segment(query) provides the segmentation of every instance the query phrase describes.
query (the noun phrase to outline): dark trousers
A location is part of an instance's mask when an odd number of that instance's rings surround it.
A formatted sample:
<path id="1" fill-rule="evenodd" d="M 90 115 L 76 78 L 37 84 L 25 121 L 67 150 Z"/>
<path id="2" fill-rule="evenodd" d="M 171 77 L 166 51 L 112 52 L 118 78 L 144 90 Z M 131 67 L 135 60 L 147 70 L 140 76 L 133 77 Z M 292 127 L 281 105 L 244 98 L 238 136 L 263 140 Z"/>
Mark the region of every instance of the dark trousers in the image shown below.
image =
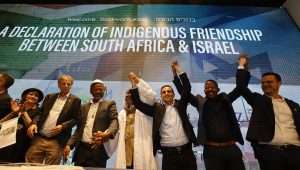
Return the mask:
<path id="1" fill-rule="evenodd" d="M 224 146 L 220 147 L 212 146 L 204 146 L 203 156 L 206 169 L 207 170 L 245 170 L 244 162 L 243 162 L 242 158 L 242 154 L 239 148 L 235 145 L 230 145 L 232 146 Z"/>
<path id="2" fill-rule="evenodd" d="M 15 162 L 14 159 L 14 157 L 17 155 L 14 155 L 15 151 L 15 145 L 11 145 L 0 149 L 0 163 L 11 163 Z"/>
<path id="3" fill-rule="evenodd" d="M 73 161 L 74 161 L 76 166 L 93 167 L 98 167 L 105 168 L 106 166 L 107 161 L 109 157 L 108 156 L 103 145 L 96 147 L 98 148 L 93 148 L 91 147 L 92 145 L 80 142 L 80 144 L 78 145 L 74 154 L 74 158 Z"/>
<path id="4" fill-rule="evenodd" d="M 256 159 L 257 158 L 261 170 L 300 170 L 300 147 L 296 146 L 289 145 L 283 146 L 274 146 L 263 144 L 252 144 L 252 145 Z"/>
<path id="5" fill-rule="evenodd" d="M 192 143 L 191 145 L 190 143 L 185 145 L 177 147 L 162 147 L 162 152 L 163 156 L 162 163 L 162 170 L 197 170 L 197 168 L 196 159 L 192 149 Z"/>

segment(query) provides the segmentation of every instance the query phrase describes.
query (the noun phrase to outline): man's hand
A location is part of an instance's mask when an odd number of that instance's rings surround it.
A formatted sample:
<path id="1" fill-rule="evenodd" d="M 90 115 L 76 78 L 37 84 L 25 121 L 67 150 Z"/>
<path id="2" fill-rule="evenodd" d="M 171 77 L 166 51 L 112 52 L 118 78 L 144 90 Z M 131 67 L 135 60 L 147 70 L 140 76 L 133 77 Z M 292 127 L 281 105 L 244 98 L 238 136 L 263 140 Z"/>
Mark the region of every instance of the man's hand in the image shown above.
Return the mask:
<path id="1" fill-rule="evenodd" d="M 179 65 L 178 61 L 176 60 L 172 62 L 171 67 L 173 75 L 175 76 L 180 73 L 182 73 L 182 70 L 180 66 Z"/>
<path id="2" fill-rule="evenodd" d="M 36 124 L 32 124 L 27 130 L 27 135 L 31 138 L 33 138 L 36 133 L 38 132 L 37 129 L 37 125 Z"/>
<path id="3" fill-rule="evenodd" d="M 92 139 L 94 144 L 98 146 L 109 140 L 110 136 L 111 138 L 111 133 L 109 131 L 101 132 L 103 131 L 98 131 L 94 133 L 93 132 L 93 137 Z"/>
<path id="4" fill-rule="evenodd" d="M 246 69 L 248 69 L 249 58 L 246 56 L 248 55 L 242 54 L 239 56 L 238 63 L 239 61 L 239 66 L 242 66 Z"/>
<path id="5" fill-rule="evenodd" d="M 55 136 L 61 133 L 63 128 L 63 126 L 61 125 L 57 125 L 57 126 L 51 129 L 49 133 L 49 134 L 46 135 L 50 137 Z"/>
<path id="6" fill-rule="evenodd" d="M 103 144 L 102 135 L 103 132 L 102 131 L 98 131 L 94 133 L 93 132 L 92 143 L 93 144 L 91 148 L 94 149 L 95 149 L 99 146 Z"/>
<path id="7" fill-rule="evenodd" d="M 137 87 L 136 86 L 139 82 L 139 78 L 135 73 L 131 72 L 130 72 L 128 76 L 129 81 L 130 80 L 133 87 Z"/>
<path id="8" fill-rule="evenodd" d="M 112 136 L 110 132 L 106 130 L 106 131 L 101 134 L 101 137 L 103 142 L 107 142 L 110 138 Z"/>
<path id="9" fill-rule="evenodd" d="M 21 110 L 22 106 L 22 104 L 20 104 L 15 100 L 11 100 L 10 104 L 11 106 L 11 110 L 14 112 L 19 112 Z"/>
<path id="10" fill-rule="evenodd" d="M 175 76 L 177 75 L 175 65 L 178 64 L 177 59 L 175 62 L 174 60 L 171 64 L 171 69 L 174 77 Z"/>
<path id="11" fill-rule="evenodd" d="M 63 154 L 63 159 L 66 160 L 67 160 L 70 153 L 71 149 L 69 145 L 67 145 L 64 147 Z"/>

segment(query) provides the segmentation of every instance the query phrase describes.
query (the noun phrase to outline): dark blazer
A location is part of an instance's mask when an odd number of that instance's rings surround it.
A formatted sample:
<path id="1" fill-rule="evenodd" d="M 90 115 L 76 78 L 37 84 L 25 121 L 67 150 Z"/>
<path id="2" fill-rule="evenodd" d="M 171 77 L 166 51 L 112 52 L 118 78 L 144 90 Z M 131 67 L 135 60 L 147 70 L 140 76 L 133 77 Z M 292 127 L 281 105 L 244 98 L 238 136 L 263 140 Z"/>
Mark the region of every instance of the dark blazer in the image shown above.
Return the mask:
<path id="1" fill-rule="evenodd" d="M 232 106 L 232 102 L 233 102 L 240 96 L 240 92 L 237 87 L 230 92 L 231 93 L 225 94 L 227 93 L 222 93 L 218 94 L 217 98 L 221 99 L 220 101 L 224 103 L 223 105 L 228 107 L 224 107 L 224 113 L 227 114 L 228 118 L 231 128 L 231 132 L 235 141 L 237 141 L 241 144 L 244 144 L 244 142 L 240 129 L 234 110 Z M 198 143 L 204 145 L 207 141 L 207 139 L 206 132 L 203 120 L 203 115 L 206 113 L 203 113 L 203 109 L 205 106 L 206 98 L 200 95 L 198 95 L 194 96 L 191 92 L 189 95 L 189 101 L 197 110 L 199 114 L 198 122 L 198 126 L 197 139 Z M 173 82 L 175 85 L 177 89 L 180 94 L 182 93 L 182 88 L 183 88 L 181 83 L 182 81 L 179 76 L 174 76 L 174 78 Z M 189 81 L 187 78 L 188 82 L 188 86 L 191 86 Z"/>
<path id="2" fill-rule="evenodd" d="M 160 143 L 160 139 L 161 139 L 159 131 L 166 109 L 165 105 L 157 102 L 152 106 L 142 102 L 140 99 L 138 90 L 139 89 L 135 88 L 130 90 L 131 95 L 132 93 L 133 102 L 136 108 L 143 112 L 143 113 L 152 117 L 153 117 L 152 137 L 153 139 L 153 154 L 156 155 L 157 150 L 161 148 Z M 187 94 L 189 93 L 190 89 L 187 85 L 187 78 L 186 74 L 182 74 L 183 86 L 183 92 L 181 96 L 180 100 L 175 100 L 175 102 L 174 106 L 177 110 L 181 119 L 183 128 L 186 135 L 190 142 L 197 146 L 197 142 L 196 137 L 194 133 L 193 128 L 189 120 L 188 116 L 186 112 L 188 101 L 188 96 Z"/>
<path id="3" fill-rule="evenodd" d="M 247 134 L 246 139 L 252 142 L 269 142 L 273 139 L 275 130 L 275 117 L 273 108 L 272 99 L 268 96 L 253 92 L 249 88 L 245 87 L 242 90 L 242 95 L 250 106 L 252 107 L 252 114 L 250 120 Z M 291 100 L 285 98 L 285 100 L 291 110 L 298 135 L 300 137 L 300 106 L 296 103 Z M 243 71 L 239 73 L 239 78 L 238 83 L 242 83 L 250 79 L 250 73 L 244 69 Z"/>
<path id="4" fill-rule="evenodd" d="M 10 101 L 12 100 L 8 93 L 6 92 L 2 94 L 0 94 L 0 119 L 1 119 L 7 115 L 7 114 L 11 112 L 11 108 Z"/>
<path id="5" fill-rule="evenodd" d="M 7 92 L 0 94 L 0 119 L 2 119 L 6 116 L 11 112 L 11 109 L 10 104 L 11 98 Z M 13 148 L 9 146 L 8 147 L 2 148 L 0 150 L 0 162 L 11 162 L 13 160 L 12 156 L 14 156 L 15 155 L 11 154 L 13 152 Z M 1 128 L 1 123 L 0 125 L 0 130 Z"/>
<path id="6" fill-rule="evenodd" d="M 72 127 L 76 124 L 78 119 L 81 102 L 79 98 L 74 95 L 70 94 L 68 97 L 66 102 L 59 116 L 56 124 L 59 125 L 61 124 L 63 127 L 62 133 L 50 138 L 54 138 L 58 140 L 59 144 L 63 147 L 64 147 L 71 134 Z M 55 93 L 56 94 L 48 94 L 45 98 L 42 105 L 41 110 L 42 113 L 39 119 L 36 123 L 39 131 L 42 129 L 51 109 L 53 106 L 59 94 Z"/>
<path id="7" fill-rule="evenodd" d="M 118 114 L 116 106 L 116 104 L 114 101 L 104 100 L 99 102 L 99 106 L 97 112 L 95 116 L 95 120 L 93 126 L 93 132 L 109 130 L 107 131 L 111 132 L 114 136 L 117 132 L 119 127 L 118 120 Z M 87 117 L 90 107 L 91 103 L 90 102 L 85 104 L 81 106 L 80 121 L 78 122 L 78 126 L 75 132 L 69 140 L 67 144 L 73 147 L 75 146 L 81 141 L 86 123 L 87 119 Z"/>

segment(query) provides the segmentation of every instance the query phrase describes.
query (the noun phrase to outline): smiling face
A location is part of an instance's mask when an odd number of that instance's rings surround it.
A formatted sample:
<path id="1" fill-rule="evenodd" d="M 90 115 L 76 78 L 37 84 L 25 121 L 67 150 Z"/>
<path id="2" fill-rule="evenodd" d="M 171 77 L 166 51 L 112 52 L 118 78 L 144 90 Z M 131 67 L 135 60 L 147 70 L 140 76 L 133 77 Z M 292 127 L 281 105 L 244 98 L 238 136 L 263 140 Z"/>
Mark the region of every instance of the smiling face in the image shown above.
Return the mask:
<path id="1" fill-rule="evenodd" d="M 91 87 L 90 91 L 92 95 L 94 100 L 98 100 L 102 98 L 103 97 L 106 90 L 106 86 L 105 88 L 104 84 L 100 83 L 95 83 L 91 85 Z"/>
<path id="2" fill-rule="evenodd" d="M 26 103 L 27 102 L 33 104 L 37 104 L 38 102 L 39 97 L 39 93 L 36 91 L 31 91 L 26 94 L 24 99 Z"/>
<path id="3" fill-rule="evenodd" d="M 163 86 L 162 85 L 161 92 L 161 98 L 164 103 L 168 104 L 172 104 L 175 96 L 174 92 L 171 86 L 167 85 Z"/>
<path id="4" fill-rule="evenodd" d="M 262 77 L 261 83 L 261 87 L 264 93 L 265 94 L 269 96 L 275 97 L 274 96 L 278 95 L 280 86 L 281 85 L 281 81 L 277 79 L 275 75 L 266 75 Z"/>
<path id="5" fill-rule="evenodd" d="M 64 95 L 69 93 L 71 89 L 73 82 L 73 78 L 71 76 L 65 75 L 63 76 L 61 76 L 58 80 L 58 86 L 60 90 L 60 93 Z"/>
<path id="6" fill-rule="evenodd" d="M 218 86 L 216 82 L 212 80 L 207 80 L 205 83 L 204 92 L 207 98 L 212 98 L 216 97 L 219 91 L 219 90 Z"/>

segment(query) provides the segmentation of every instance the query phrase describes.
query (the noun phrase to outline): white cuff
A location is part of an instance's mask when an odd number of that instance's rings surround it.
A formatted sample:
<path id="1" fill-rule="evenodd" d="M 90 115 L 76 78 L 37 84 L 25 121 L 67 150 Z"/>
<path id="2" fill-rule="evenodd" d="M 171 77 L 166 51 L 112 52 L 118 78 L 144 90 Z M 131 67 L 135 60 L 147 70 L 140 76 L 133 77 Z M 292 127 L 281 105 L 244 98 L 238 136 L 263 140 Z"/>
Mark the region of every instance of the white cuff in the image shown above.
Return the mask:
<path id="1" fill-rule="evenodd" d="M 241 65 L 240 66 L 239 64 L 238 69 L 245 69 L 245 67 Z"/>

